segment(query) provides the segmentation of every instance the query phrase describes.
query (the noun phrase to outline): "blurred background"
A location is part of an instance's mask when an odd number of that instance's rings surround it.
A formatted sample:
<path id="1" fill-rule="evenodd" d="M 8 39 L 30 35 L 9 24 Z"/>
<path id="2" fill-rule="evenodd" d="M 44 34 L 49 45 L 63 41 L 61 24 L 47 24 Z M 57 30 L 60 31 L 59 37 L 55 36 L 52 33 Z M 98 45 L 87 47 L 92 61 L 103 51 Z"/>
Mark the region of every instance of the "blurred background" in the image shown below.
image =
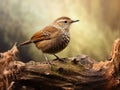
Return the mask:
<path id="1" fill-rule="evenodd" d="M 13 46 L 15 42 L 19 43 L 24 41 L 28 39 L 36 32 L 43 28 L 44 26 L 48 25 L 54 20 L 59 17 L 63 16 L 67 16 L 73 19 L 79 19 L 80 21 L 81 22 L 72 25 L 70 30 L 71 36 L 71 41 L 69 45 L 65 50 L 58 54 L 61 57 L 70 57 L 75 56 L 81 54 L 86 54 L 93 58 L 97 60 L 103 60 L 109 57 L 110 52 L 112 48 L 112 45 L 115 39 L 120 37 L 120 4 L 119 6 L 120 0 L 0 0 L 1 1 L 0 6 L 0 52 L 3 52 L 9 49 Z M 20 48 L 20 55 L 25 61 L 32 60 L 42 60 L 43 58 L 41 51 L 37 50 L 33 44 L 26 46 Z M 48 55 L 49 58 L 55 58 L 53 57 Z"/>

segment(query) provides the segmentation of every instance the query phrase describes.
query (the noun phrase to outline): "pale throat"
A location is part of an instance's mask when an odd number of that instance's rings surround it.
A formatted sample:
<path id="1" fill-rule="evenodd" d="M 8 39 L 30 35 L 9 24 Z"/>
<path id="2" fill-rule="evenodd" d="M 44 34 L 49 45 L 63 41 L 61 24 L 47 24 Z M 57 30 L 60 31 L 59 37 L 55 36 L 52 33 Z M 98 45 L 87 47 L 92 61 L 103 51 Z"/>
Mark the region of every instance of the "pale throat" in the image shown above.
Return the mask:
<path id="1" fill-rule="evenodd" d="M 63 27 L 59 25 L 52 24 L 50 25 L 58 29 L 59 29 L 63 32 L 69 33 L 69 30 L 70 26 L 67 26 Z"/>

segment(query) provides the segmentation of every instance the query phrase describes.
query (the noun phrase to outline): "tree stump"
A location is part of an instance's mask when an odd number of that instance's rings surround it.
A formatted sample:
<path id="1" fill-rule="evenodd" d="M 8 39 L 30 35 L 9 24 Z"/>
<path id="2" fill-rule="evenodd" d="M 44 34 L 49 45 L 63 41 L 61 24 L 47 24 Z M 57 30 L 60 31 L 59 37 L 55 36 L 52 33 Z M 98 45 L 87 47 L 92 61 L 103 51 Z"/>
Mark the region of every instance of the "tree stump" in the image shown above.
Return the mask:
<path id="1" fill-rule="evenodd" d="M 86 55 L 80 55 L 70 58 L 65 58 L 64 61 L 56 60 L 50 60 L 50 61 L 52 65 L 43 62 L 43 63 L 32 61 L 26 63 L 22 62 L 18 56 L 19 55 L 19 51 L 16 45 L 14 45 L 12 49 L 0 54 L 0 90 L 97 90 L 95 89 L 102 90 L 120 90 L 119 84 L 120 84 L 119 78 L 120 74 L 120 39 L 118 39 L 114 42 L 112 51 L 110 56 L 111 58 L 110 60 L 106 60 L 98 62 Z"/>

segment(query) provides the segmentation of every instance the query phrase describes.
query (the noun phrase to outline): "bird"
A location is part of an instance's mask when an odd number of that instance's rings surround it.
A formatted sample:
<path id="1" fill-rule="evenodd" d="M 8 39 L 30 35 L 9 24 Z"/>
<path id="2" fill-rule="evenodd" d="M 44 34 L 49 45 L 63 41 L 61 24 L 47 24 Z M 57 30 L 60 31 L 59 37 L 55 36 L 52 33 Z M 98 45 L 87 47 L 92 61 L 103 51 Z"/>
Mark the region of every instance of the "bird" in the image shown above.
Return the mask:
<path id="1" fill-rule="evenodd" d="M 27 45 L 33 43 L 34 43 L 36 47 L 42 51 L 43 53 L 47 54 L 51 54 L 55 56 L 57 60 L 58 59 L 61 59 L 55 54 L 58 53 L 63 50 L 67 47 L 69 42 L 70 42 L 70 30 L 69 32 L 71 24 L 80 21 L 78 20 L 73 20 L 70 18 L 65 16 L 61 16 L 63 17 L 60 17 L 55 20 L 50 24 L 37 32 L 34 34 L 33 35 L 30 39 L 23 42 L 18 45 L 19 47 L 22 46 Z M 49 60 L 47 58 L 44 54 L 46 62 Z"/>

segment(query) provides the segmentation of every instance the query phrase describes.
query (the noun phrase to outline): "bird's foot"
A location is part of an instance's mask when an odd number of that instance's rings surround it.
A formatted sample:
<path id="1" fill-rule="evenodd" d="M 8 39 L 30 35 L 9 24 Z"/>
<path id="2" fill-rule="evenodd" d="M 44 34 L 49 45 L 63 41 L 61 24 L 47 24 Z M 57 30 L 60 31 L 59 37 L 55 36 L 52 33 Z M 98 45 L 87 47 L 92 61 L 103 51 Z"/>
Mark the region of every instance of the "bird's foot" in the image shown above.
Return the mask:
<path id="1" fill-rule="evenodd" d="M 52 65 L 52 63 L 48 60 L 46 60 L 46 64 Z"/>
<path id="2" fill-rule="evenodd" d="M 57 59 L 61 62 L 65 62 L 65 58 L 59 58 Z"/>
<path id="3" fill-rule="evenodd" d="M 61 62 L 65 62 L 65 58 L 55 58 L 54 61 L 58 61 L 57 60 Z"/>
<path id="4" fill-rule="evenodd" d="M 65 58 L 60 58 L 56 55 L 55 54 L 53 55 L 57 58 L 53 60 L 55 61 L 58 60 L 61 62 L 65 62 Z"/>

